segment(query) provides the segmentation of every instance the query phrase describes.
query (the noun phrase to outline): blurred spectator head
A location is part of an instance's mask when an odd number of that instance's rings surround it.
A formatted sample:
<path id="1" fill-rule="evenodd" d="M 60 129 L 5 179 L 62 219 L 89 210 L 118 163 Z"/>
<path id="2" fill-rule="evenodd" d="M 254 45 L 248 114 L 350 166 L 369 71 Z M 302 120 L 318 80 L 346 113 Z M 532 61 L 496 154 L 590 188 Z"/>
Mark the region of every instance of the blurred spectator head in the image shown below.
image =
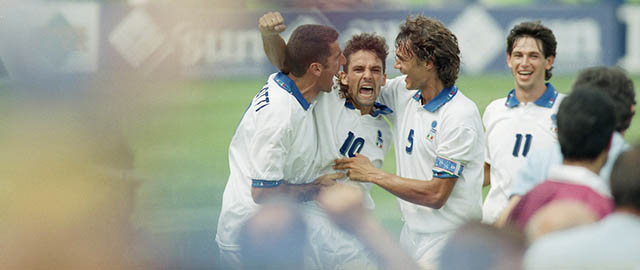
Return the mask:
<path id="1" fill-rule="evenodd" d="M 632 118 L 635 112 L 634 105 L 636 104 L 635 97 L 635 92 L 633 82 L 623 69 L 616 67 L 596 67 L 588 68 L 580 72 L 572 88 L 590 88 L 602 91 L 610 96 L 615 105 L 616 125 L 616 131 L 623 132 L 630 126 Z"/>
<path id="2" fill-rule="evenodd" d="M 614 106 L 610 97 L 601 91 L 585 88 L 575 88 L 570 95 L 565 98 L 560 105 L 557 115 L 558 137 L 564 159 L 574 161 L 595 161 L 603 152 L 608 150 L 613 132 L 615 127 L 615 119 Z"/>
<path id="3" fill-rule="evenodd" d="M 440 266 L 442 270 L 452 269 L 520 269 L 521 265 L 522 257 L 526 248 L 526 242 L 524 236 L 519 232 L 510 227 L 500 228 L 478 222 L 470 222 L 459 227 L 452 235 L 443 249 L 440 258 Z"/>
<path id="4" fill-rule="evenodd" d="M 614 165 L 610 179 L 610 183 L 612 194 L 616 208 L 626 208 L 640 211 L 640 147 L 636 146 L 631 149 L 621 154 L 617 159 Z"/>
<path id="5" fill-rule="evenodd" d="M 259 211 L 245 223 L 240 236 L 241 254 L 245 269 L 304 269 L 304 261 L 303 256 L 306 243 L 307 226 L 294 202 L 283 199 L 275 199 L 264 203 Z"/>

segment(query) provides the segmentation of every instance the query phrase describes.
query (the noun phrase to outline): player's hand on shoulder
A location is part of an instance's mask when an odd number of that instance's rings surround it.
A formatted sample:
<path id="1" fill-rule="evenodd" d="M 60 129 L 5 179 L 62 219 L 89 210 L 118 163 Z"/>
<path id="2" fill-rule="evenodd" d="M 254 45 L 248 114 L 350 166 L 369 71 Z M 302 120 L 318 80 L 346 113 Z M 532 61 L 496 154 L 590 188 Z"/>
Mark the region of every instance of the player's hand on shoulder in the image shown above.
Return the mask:
<path id="1" fill-rule="evenodd" d="M 286 29 L 286 25 L 284 24 L 284 20 L 280 13 L 276 11 L 277 12 L 268 12 L 261 17 L 258 22 L 259 31 L 260 31 L 262 35 L 266 36 L 273 35 L 278 35 Z"/>

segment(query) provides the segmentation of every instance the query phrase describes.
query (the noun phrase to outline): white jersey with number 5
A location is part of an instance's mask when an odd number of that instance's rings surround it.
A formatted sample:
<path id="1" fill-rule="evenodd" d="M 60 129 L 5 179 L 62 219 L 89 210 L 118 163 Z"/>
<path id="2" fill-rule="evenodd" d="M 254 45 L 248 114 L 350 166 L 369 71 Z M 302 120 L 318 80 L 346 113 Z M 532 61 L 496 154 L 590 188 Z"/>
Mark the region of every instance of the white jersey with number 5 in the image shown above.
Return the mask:
<path id="1" fill-rule="evenodd" d="M 483 206 L 483 223 L 493 223 L 507 204 L 511 186 L 518 171 L 525 163 L 527 157 L 530 153 L 551 149 L 551 145 L 558 143 L 557 134 L 557 127 L 555 117 L 560 103 L 565 95 L 558 93 L 551 84 L 547 83 L 546 91 L 537 101 L 524 104 L 520 103 L 515 96 L 515 90 L 511 90 L 507 97 L 495 100 L 488 105 L 483 116 L 483 120 L 486 131 L 486 139 L 485 162 L 490 164 L 490 171 L 491 187 Z"/>
<path id="2" fill-rule="evenodd" d="M 481 218 L 481 191 L 483 172 L 483 160 L 484 140 L 481 119 L 475 103 L 462 94 L 455 86 L 443 89 L 437 96 L 425 105 L 421 105 L 421 92 L 417 90 L 406 90 L 405 75 L 388 81 L 381 95 L 383 103 L 387 104 L 394 112 L 392 123 L 395 129 L 394 142 L 396 155 L 397 175 L 430 182 L 435 175 L 441 178 L 454 177 L 458 179 L 446 203 L 439 209 L 430 208 L 399 199 L 400 205 L 405 223 L 412 231 L 422 233 L 431 233 L 450 232 L 465 222 Z"/>

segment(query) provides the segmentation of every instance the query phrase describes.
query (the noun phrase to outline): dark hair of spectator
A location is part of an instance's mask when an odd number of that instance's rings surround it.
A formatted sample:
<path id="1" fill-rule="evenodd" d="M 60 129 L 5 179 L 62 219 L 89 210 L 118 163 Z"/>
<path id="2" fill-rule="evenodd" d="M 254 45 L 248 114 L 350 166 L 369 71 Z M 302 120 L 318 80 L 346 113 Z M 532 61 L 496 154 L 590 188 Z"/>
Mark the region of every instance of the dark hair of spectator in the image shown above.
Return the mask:
<path id="1" fill-rule="evenodd" d="M 574 84 L 574 88 L 592 88 L 602 91 L 611 97 L 615 105 L 616 123 L 616 131 L 623 132 L 630 126 L 634 111 L 630 108 L 636 103 L 635 98 L 635 92 L 633 82 L 623 69 L 615 67 L 591 67 L 580 72 Z"/>
<path id="2" fill-rule="evenodd" d="M 583 88 L 574 88 L 571 94 L 564 99 L 560 105 L 557 115 L 558 134 L 558 138 L 563 156 L 566 160 L 577 161 L 588 161 L 595 160 L 601 152 L 609 146 L 615 126 L 615 118 L 613 101 L 604 93 L 595 89 Z"/>

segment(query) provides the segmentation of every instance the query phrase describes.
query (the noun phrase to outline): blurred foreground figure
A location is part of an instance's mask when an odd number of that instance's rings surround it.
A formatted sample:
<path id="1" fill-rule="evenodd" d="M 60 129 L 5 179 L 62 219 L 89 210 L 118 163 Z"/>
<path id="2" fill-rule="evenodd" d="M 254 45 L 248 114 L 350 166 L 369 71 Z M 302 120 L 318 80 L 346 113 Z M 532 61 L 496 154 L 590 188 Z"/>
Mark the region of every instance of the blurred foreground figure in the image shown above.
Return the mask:
<path id="1" fill-rule="evenodd" d="M 51 82 L 51 93 L 15 83 L 2 88 L 3 104 L 0 116 L 0 200 L 0 255 L 0 269 L 149 269 L 155 267 L 135 256 L 138 240 L 129 220 L 134 206 L 135 193 L 138 183 L 132 176 L 133 156 L 131 151 L 112 118 L 101 114 L 92 99 L 77 93 L 58 93 L 53 90 L 58 86 Z M 98 102 L 108 102 L 103 98 Z"/>
<path id="2" fill-rule="evenodd" d="M 248 220 L 242 229 L 240 236 L 241 253 L 245 269 L 304 269 L 304 249 L 307 244 L 306 238 L 307 226 L 302 217 L 296 204 L 287 199 L 277 199 L 266 202 L 256 214 Z"/>
<path id="3" fill-rule="evenodd" d="M 243 266 L 247 269 L 308 269 L 309 262 L 305 262 L 304 250 L 310 248 L 306 234 L 314 232 L 309 230 L 299 206 L 286 199 L 276 199 L 265 202 L 254 216 L 247 220 L 241 231 L 240 241 Z M 382 269 L 415 269 L 419 268 L 412 259 L 372 216 L 370 211 L 364 207 L 363 191 L 353 185 L 338 183 L 322 191 L 317 198 L 318 202 L 327 213 L 331 221 L 350 234 L 354 235 L 372 255 Z"/>
<path id="4" fill-rule="evenodd" d="M 524 236 L 519 232 L 509 227 L 503 228 L 499 228 L 478 222 L 470 222 L 459 227 L 450 238 L 444 247 L 440 258 L 440 265 L 442 270 L 452 269 L 488 269 L 520 269 L 523 255 L 526 248 L 526 242 Z"/>
<path id="5" fill-rule="evenodd" d="M 640 248 L 637 243 L 640 238 L 640 148 L 636 146 L 627 152 L 622 153 L 615 162 L 610 183 L 615 205 L 615 211 L 597 223 L 551 234 L 534 243 L 526 253 L 524 263 L 526 269 L 638 269 L 640 265 Z"/>

